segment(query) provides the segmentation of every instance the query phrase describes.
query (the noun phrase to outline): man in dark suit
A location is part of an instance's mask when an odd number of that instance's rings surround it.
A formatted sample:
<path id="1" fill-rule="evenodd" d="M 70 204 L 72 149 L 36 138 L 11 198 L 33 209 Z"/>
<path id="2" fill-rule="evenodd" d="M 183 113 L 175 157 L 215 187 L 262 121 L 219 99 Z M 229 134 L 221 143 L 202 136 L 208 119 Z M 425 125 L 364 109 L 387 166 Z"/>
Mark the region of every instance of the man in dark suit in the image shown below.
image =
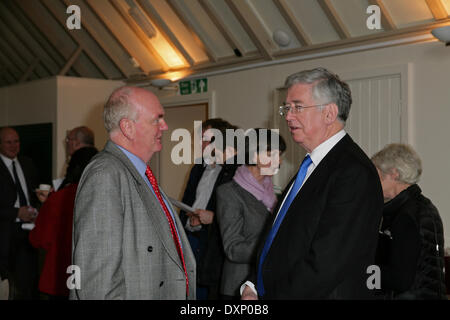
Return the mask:
<path id="1" fill-rule="evenodd" d="M 219 289 L 224 256 L 222 242 L 220 235 L 220 231 L 215 217 L 216 207 L 216 190 L 218 186 L 232 179 L 237 167 L 237 160 L 230 164 L 226 164 L 225 158 L 222 165 L 217 164 L 211 159 L 206 159 L 207 163 L 195 164 L 191 170 L 190 174 L 182 200 L 185 203 L 197 209 L 194 214 L 181 211 L 180 216 L 186 231 L 197 262 L 197 300 L 215 299 L 219 299 Z M 221 118 L 206 119 L 202 124 L 202 153 L 208 154 L 205 148 L 214 140 L 208 129 L 214 129 L 221 134 L 225 141 L 226 129 L 235 129 L 237 128 Z M 216 151 L 221 152 L 216 145 Z M 235 146 L 227 146 L 233 149 Z M 224 149 L 228 149 L 226 144 Z"/>
<path id="2" fill-rule="evenodd" d="M 265 299 L 364 299 L 373 297 L 367 286 L 367 268 L 374 263 L 377 238 L 383 203 L 382 189 L 375 168 L 365 154 L 344 130 L 352 101 L 349 86 L 323 67 L 294 74 L 286 79 L 287 96 L 285 104 L 280 107 L 280 114 L 285 116 L 293 139 L 306 150 L 307 154 L 298 173 L 286 187 L 278 206 L 274 211 L 274 220 L 268 225 L 266 235 L 262 240 L 257 260 L 257 268 L 252 278 L 241 287 L 242 299 L 255 299 L 259 297 Z"/>
<path id="3" fill-rule="evenodd" d="M 33 191 L 38 185 L 37 171 L 31 160 L 25 157 L 18 156 L 20 149 L 20 143 L 19 136 L 13 128 L 0 128 L 0 135 L 0 249 L 0 273 L 2 280 L 9 279 L 9 299 L 32 299 L 37 298 L 37 274 L 38 270 L 37 263 L 37 251 L 30 244 L 28 240 L 29 231 L 25 228 L 24 223 L 33 222 L 37 212 L 33 205 L 37 205 L 37 199 Z"/>

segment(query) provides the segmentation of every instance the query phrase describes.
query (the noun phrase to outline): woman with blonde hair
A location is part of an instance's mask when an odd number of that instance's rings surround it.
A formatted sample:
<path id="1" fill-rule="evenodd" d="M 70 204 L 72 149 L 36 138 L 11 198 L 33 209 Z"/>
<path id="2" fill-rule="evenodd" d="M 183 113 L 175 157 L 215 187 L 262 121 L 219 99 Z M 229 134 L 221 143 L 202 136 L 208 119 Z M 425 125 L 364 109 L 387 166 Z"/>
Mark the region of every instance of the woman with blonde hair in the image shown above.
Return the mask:
<path id="1" fill-rule="evenodd" d="M 420 188 L 417 184 L 422 172 L 421 160 L 411 146 L 403 144 L 389 144 L 371 158 L 380 176 L 385 203 L 382 222 L 380 228 L 380 235 L 377 253 L 377 262 L 381 270 L 381 290 L 387 299 L 446 299 L 446 291 L 444 279 L 444 241 L 443 226 L 438 210 L 429 199 L 423 196 Z"/>

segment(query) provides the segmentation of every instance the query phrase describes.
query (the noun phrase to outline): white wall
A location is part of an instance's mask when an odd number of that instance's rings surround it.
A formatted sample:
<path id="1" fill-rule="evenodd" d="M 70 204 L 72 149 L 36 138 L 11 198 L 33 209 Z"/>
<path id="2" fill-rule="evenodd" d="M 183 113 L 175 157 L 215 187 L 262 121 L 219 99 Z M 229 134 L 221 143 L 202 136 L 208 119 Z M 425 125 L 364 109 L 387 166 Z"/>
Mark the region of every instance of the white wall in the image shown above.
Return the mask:
<path id="1" fill-rule="evenodd" d="M 65 171 L 65 165 L 66 157 L 64 140 L 66 136 L 66 131 L 76 127 L 85 125 L 93 130 L 95 135 L 95 146 L 100 150 L 103 148 L 107 140 L 107 134 L 103 124 L 103 118 L 102 114 L 104 105 L 109 96 L 115 88 L 122 86 L 125 83 L 121 81 L 115 81 L 92 79 L 83 79 L 71 77 L 65 77 L 57 76 L 57 130 L 56 151 L 56 167 L 58 176 L 63 176 Z"/>
<path id="2" fill-rule="evenodd" d="M 21 125 L 41 123 L 53 123 L 53 178 L 64 176 L 65 164 L 65 144 L 66 130 L 83 125 L 90 127 L 94 131 L 96 142 L 96 148 L 102 149 L 107 139 L 107 135 L 103 125 L 102 112 L 104 103 L 114 89 L 125 84 L 121 81 L 114 81 L 56 76 L 52 78 L 29 82 L 12 86 L 0 88 L 0 126 L 9 125 Z"/>
<path id="3" fill-rule="evenodd" d="M 410 133 L 406 142 L 411 143 L 421 156 L 423 163 L 423 173 L 420 185 L 425 195 L 431 199 L 439 210 L 444 223 L 447 247 L 450 243 L 450 200 L 448 186 L 450 179 L 450 149 L 449 134 L 446 129 L 450 118 L 450 49 L 439 42 L 428 42 L 380 49 L 267 67 L 213 76 L 208 78 L 208 89 L 214 96 L 212 107 L 216 115 L 244 128 L 268 125 L 274 111 L 272 95 L 275 89 L 283 85 L 286 76 L 295 72 L 320 66 L 325 67 L 339 74 L 362 70 L 371 70 L 410 63 L 410 74 L 409 109 L 411 113 L 409 121 Z M 187 96 L 187 99 L 194 99 L 195 95 Z M 170 102 L 170 98 L 165 96 L 164 101 Z M 180 96 L 171 98 L 180 100 Z"/>
<path id="4" fill-rule="evenodd" d="M 56 98 L 56 78 L 49 78 L 1 88 L 0 89 L 0 125 L 22 125 L 40 123 L 47 123 L 55 121 Z"/>

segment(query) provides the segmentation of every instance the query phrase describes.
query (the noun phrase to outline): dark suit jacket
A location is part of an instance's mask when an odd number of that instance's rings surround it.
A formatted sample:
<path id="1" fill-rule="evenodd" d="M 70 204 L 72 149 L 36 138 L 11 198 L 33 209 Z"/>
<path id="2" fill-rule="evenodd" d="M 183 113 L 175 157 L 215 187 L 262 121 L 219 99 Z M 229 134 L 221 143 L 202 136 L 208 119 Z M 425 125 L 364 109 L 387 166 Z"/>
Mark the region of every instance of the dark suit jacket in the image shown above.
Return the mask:
<path id="1" fill-rule="evenodd" d="M 202 285 L 215 285 L 219 286 L 221 277 L 221 272 L 224 258 L 223 246 L 219 228 L 215 217 L 212 224 L 208 225 L 203 225 L 201 230 L 197 232 L 186 231 L 191 244 L 194 244 L 193 249 L 197 262 L 197 271 L 198 283 Z M 182 200 L 186 204 L 191 205 L 195 202 L 196 194 L 196 190 L 205 169 L 204 164 L 195 164 L 191 170 L 189 178 Z M 238 166 L 234 164 L 225 164 L 219 174 L 207 205 L 206 210 L 216 212 L 216 188 L 222 184 L 231 181 Z M 187 219 L 186 213 L 180 210 L 180 218 L 185 226 Z M 235 159 L 234 163 L 238 162 Z"/>
<path id="2" fill-rule="evenodd" d="M 383 203 L 382 189 L 376 169 L 366 155 L 347 134 L 335 145 L 315 169 L 303 186 L 290 206 L 266 257 L 262 269 L 265 292 L 264 299 L 366 299 L 372 297 L 372 293 L 367 289 L 366 280 L 370 275 L 366 273 L 367 267 L 374 263 L 379 224 L 381 219 Z M 266 237 L 262 238 L 257 262 Z M 284 190 L 283 199 L 294 178 Z M 268 223 L 266 235 L 272 224 Z M 256 273 L 252 280 L 256 283 Z"/>
<path id="3" fill-rule="evenodd" d="M 18 209 L 14 207 L 17 197 L 17 190 L 13 178 L 4 163 L 2 159 L 0 159 L 0 242 L 0 273 L 2 277 L 6 277 L 8 272 L 11 268 L 10 254 L 13 239 L 18 239 L 18 229 L 15 224 L 15 220 L 17 217 Z M 38 175 L 35 167 L 30 158 L 18 156 L 18 160 L 22 168 L 26 182 L 31 206 L 37 206 L 37 200 L 33 191 L 38 186 Z"/>

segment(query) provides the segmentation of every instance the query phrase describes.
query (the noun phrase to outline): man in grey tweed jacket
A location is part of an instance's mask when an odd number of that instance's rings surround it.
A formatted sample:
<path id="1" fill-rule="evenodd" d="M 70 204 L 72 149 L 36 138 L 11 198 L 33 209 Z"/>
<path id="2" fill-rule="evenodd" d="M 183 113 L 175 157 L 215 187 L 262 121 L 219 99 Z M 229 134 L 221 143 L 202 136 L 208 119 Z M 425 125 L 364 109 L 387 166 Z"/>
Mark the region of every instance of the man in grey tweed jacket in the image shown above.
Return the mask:
<path id="1" fill-rule="evenodd" d="M 104 149 L 93 159 L 84 172 L 78 188 L 75 203 L 73 233 L 73 264 L 78 266 L 81 274 L 80 288 L 71 291 L 71 299 L 195 299 L 195 260 L 188 241 L 178 217 L 161 189 L 162 197 L 173 218 L 182 250 L 186 268 L 186 275 L 180 256 L 177 251 L 167 217 L 145 174 L 147 165 L 154 153 L 162 150 L 161 140 L 162 132 L 168 129 L 163 117 L 164 111 L 156 96 L 150 92 L 141 88 L 123 87 L 114 91 L 105 106 L 104 115 L 105 126 L 109 134 L 109 140 Z"/>

